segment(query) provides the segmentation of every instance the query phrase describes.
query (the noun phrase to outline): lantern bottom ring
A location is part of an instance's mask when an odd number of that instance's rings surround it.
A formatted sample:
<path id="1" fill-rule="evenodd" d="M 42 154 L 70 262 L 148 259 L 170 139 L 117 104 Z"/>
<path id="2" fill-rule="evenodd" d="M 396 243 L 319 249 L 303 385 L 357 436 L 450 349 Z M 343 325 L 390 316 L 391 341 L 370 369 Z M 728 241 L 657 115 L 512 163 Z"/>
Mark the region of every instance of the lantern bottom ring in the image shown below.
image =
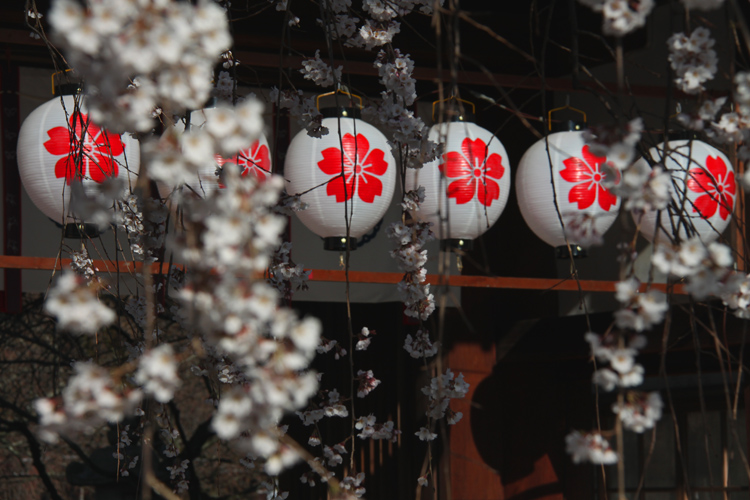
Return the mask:
<path id="1" fill-rule="evenodd" d="M 349 244 L 350 251 L 356 250 L 357 246 L 357 239 L 353 237 L 347 238 L 343 236 L 339 236 L 335 237 L 329 237 L 323 238 L 324 242 L 324 249 L 331 251 L 338 251 L 342 252 L 347 250 L 347 240 Z"/>
<path id="2" fill-rule="evenodd" d="M 572 244 L 570 246 L 570 253 L 567 245 L 563 245 L 555 247 L 555 254 L 558 259 L 567 259 L 571 254 L 573 258 L 583 258 L 587 257 L 587 250 L 578 245 Z"/>

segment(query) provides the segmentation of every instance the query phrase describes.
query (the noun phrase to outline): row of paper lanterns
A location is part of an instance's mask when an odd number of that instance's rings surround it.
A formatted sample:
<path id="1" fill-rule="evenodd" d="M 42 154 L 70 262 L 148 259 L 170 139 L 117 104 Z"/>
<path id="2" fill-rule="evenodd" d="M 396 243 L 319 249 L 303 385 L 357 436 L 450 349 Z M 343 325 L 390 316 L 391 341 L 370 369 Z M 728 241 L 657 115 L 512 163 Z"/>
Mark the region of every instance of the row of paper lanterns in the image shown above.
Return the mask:
<path id="1" fill-rule="evenodd" d="M 322 125 L 331 131 L 321 138 L 310 137 L 303 130 L 290 143 L 284 169 L 288 194 L 305 193 L 301 198 L 310 208 L 297 213 L 301 222 L 326 241 L 326 249 L 346 249 L 346 234 L 355 239 L 370 231 L 383 216 L 391 202 L 399 173 L 385 136 L 376 128 L 354 116 L 323 118 Z M 32 112 L 21 127 L 18 144 L 19 175 L 31 199 L 42 212 L 57 223 L 66 222 L 70 183 L 81 181 L 86 189 L 108 177 L 138 174 L 139 143 L 128 134 L 115 135 L 89 122 L 84 105 L 76 109 L 75 96 L 67 95 L 49 101 Z M 405 190 L 425 187 L 425 202 L 411 215 L 416 219 L 433 223 L 433 231 L 443 239 L 464 243 L 476 239 L 497 221 L 508 200 L 512 175 L 507 153 L 497 136 L 472 122 L 456 121 L 433 126 L 428 137 L 445 145 L 442 157 L 407 173 Z M 597 234 L 604 234 L 616 218 L 621 202 L 606 186 L 606 158 L 594 155 L 584 141 L 581 130 L 552 133 L 531 146 L 523 156 L 516 172 L 516 191 L 522 215 L 535 234 L 555 248 L 579 244 L 564 235 L 561 217 L 589 217 Z M 687 219 L 661 211 L 660 226 L 669 232 L 679 225 L 682 238 L 697 233 L 707 242 L 716 239 L 730 222 L 736 188 L 733 168 L 726 155 L 702 141 L 670 141 L 665 166 L 672 172 L 675 206 L 684 206 Z M 261 181 L 272 171 L 267 139 L 263 137 L 231 159 L 216 158 L 219 165 L 229 160 L 241 165 L 244 175 L 252 175 Z M 198 192 L 219 189 L 215 165 L 206 165 L 191 188 Z M 639 219 L 641 232 L 650 240 L 656 234 L 657 212 L 648 212 Z M 211 108 L 192 113 L 191 124 L 200 127 Z M 663 157 L 665 144 L 649 151 L 655 163 Z M 163 196 L 173 187 L 161 187 Z M 348 246 L 356 249 L 356 240 Z"/>

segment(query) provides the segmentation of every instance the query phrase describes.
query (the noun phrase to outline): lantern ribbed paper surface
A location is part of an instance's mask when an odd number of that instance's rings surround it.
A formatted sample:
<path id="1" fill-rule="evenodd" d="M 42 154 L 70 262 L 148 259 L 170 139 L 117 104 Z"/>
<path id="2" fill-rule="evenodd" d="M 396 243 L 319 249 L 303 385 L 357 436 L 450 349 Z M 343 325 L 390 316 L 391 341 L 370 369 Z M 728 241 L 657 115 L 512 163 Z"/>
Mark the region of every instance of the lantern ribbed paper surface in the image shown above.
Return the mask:
<path id="1" fill-rule="evenodd" d="M 603 235 L 616 220 L 621 200 L 603 186 L 606 172 L 602 167 L 607 158 L 595 156 L 584 142 L 583 133 L 578 131 L 555 132 L 538 141 L 527 150 L 520 162 L 516 177 L 516 189 L 520 210 L 527 224 L 537 236 L 550 245 L 557 247 L 566 245 L 565 236 L 555 205 L 555 200 L 563 221 L 586 217 L 591 219 L 596 234 Z M 569 235 L 570 244 L 581 244 L 575 240 Z"/>
<path id="2" fill-rule="evenodd" d="M 425 187 L 425 199 L 419 210 L 412 213 L 413 217 L 421 221 L 432 222 L 435 234 L 442 239 L 458 239 L 473 240 L 482 234 L 497 221 L 507 203 L 510 189 L 511 175 L 507 153 L 501 142 L 489 131 L 473 123 L 467 122 L 448 122 L 430 128 L 429 139 L 434 142 L 442 142 L 445 146 L 444 153 L 441 158 L 427 163 L 420 169 L 407 169 L 406 190 L 414 190 L 421 186 Z M 441 228 L 440 223 L 441 216 L 444 222 Z"/>
<path id="3" fill-rule="evenodd" d="M 667 142 L 667 147 L 662 143 L 648 151 L 654 162 L 662 163 L 670 173 L 672 178 L 672 203 L 668 209 L 662 210 L 659 218 L 661 230 L 656 233 L 657 211 L 646 211 L 640 220 L 640 233 L 651 242 L 656 234 L 658 240 L 674 240 L 673 235 L 678 234 L 681 240 L 697 235 L 706 243 L 713 241 L 725 230 L 731 220 L 737 189 L 735 175 L 731 162 L 722 152 L 707 143 L 696 140 L 677 140 Z M 639 162 L 647 163 L 642 157 Z"/>
<path id="4" fill-rule="evenodd" d="M 61 225 L 67 215 L 71 182 L 81 181 L 85 189 L 90 188 L 110 177 L 128 178 L 130 174 L 138 174 L 140 157 L 138 141 L 128 134 L 117 135 L 106 131 L 90 121 L 84 104 L 76 111 L 74 95 L 66 95 L 49 101 L 33 111 L 24 122 L 19 133 L 17 151 L 20 178 L 31 200 L 45 215 Z"/>
<path id="5" fill-rule="evenodd" d="M 217 168 L 227 163 L 236 163 L 240 168 L 241 176 L 251 175 L 260 182 L 272 173 L 272 165 L 269 145 L 265 135 L 261 134 L 259 138 L 254 141 L 247 147 L 242 149 L 234 156 L 227 158 L 215 154 L 215 162 L 201 166 L 196 174 L 194 179 L 186 183 L 186 193 L 191 190 L 202 197 L 221 187 L 217 173 Z M 194 130 L 205 126 L 207 116 L 214 112 L 216 108 L 206 108 L 191 112 L 190 119 L 190 127 Z M 165 199 L 177 185 L 166 185 L 160 183 L 158 187 L 160 195 Z M 180 120 L 175 126 L 175 130 L 180 133 L 184 130 L 185 124 Z"/>
<path id="6" fill-rule="evenodd" d="M 289 146 L 285 162 L 284 176 L 288 180 L 287 191 L 291 195 L 305 193 L 300 200 L 310 205 L 307 209 L 296 213 L 300 220 L 312 231 L 323 238 L 346 236 L 345 214 L 351 217 L 350 236 L 354 238 L 360 237 L 373 228 L 386 212 L 393 196 L 397 174 L 395 163 L 385 136 L 374 127 L 361 120 L 354 118 L 324 118 L 321 124 L 329 129 L 329 133 L 319 138 L 309 137 L 305 130 L 296 135 Z"/>

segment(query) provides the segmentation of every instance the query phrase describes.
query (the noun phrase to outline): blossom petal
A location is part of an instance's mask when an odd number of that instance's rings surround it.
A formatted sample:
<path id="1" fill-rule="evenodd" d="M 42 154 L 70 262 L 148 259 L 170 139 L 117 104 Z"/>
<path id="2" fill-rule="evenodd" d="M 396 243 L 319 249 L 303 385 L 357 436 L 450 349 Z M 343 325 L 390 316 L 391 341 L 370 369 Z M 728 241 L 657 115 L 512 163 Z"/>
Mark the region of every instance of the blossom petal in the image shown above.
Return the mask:
<path id="1" fill-rule="evenodd" d="M 358 176 L 358 186 L 357 186 L 360 199 L 364 202 L 369 203 L 373 203 L 375 196 L 379 196 L 382 194 L 383 184 L 377 177 L 368 175 L 363 173 Z"/>
<path id="2" fill-rule="evenodd" d="M 500 189 L 498 183 L 487 178 L 482 178 L 477 184 L 477 188 L 478 190 L 477 195 L 480 203 L 486 206 L 490 206 L 493 200 L 499 199 Z"/>
<path id="3" fill-rule="evenodd" d="M 450 198 L 455 198 L 457 204 L 465 204 L 472 200 L 476 191 L 476 180 L 472 177 L 461 178 L 450 183 L 447 188 L 447 196 Z"/>

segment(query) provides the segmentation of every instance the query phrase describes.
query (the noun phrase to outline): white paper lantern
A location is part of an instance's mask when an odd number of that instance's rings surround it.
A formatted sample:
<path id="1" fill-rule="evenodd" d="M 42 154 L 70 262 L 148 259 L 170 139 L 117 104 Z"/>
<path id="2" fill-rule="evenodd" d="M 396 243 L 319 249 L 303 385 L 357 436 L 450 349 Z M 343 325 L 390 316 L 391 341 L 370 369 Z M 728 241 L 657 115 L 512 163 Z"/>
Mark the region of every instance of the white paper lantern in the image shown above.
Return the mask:
<path id="1" fill-rule="evenodd" d="M 607 231 L 616 219 L 621 201 L 605 187 L 604 182 L 609 170 L 601 167 L 608 161 L 605 157 L 596 157 L 583 140 L 583 132 L 577 131 L 555 132 L 538 141 L 528 149 L 520 161 L 516 176 L 516 189 L 520 210 L 527 224 L 537 236 L 550 245 L 557 247 L 567 246 L 563 226 L 574 227 L 588 226 L 590 233 L 601 236 Z M 585 246 L 586 241 L 578 239 L 574 231 L 569 230 L 567 236 L 571 245 Z M 558 208 L 564 224 L 558 216 Z"/>
<path id="2" fill-rule="evenodd" d="M 254 141 L 247 147 L 242 149 L 235 155 L 229 158 L 224 158 L 219 155 L 214 155 L 215 163 L 206 164 L 200 167 L 193 180 L 185 183 L 185 192 L 191 191 L 202 197 L 222 187 L 217 176 L 217 168 L 227 163 L 235 163 L 240 167 L 241 176 L 252 175 L 257 181 L 262 181 L 272 173 L 272 166 L 269 143 L 265 135 L 261 134 L 259 138 Z M 204 126 L 207 118 L 217 109 L 210 107 L 191 112 L 190 119 L 190 125 L 193 130 Z M 159 195 L 165 198 L 178 186 L 174 184 L 168 184 L 158 183 Z M 175 130 L 180 133 L 184 130 L 185 124 L 180 120 L 175 126 Z"/>
<path id="3" fill-rule="evenodd" d="M 462 240 L 462 246 L 481 235 L 495 223 L 506 206 L 510 189 L 511 175 L 507 152 L 500 141 L 489 131 L 471 122 L 456 121 L 432 126 L 428 139 L 445 144 L 443 157 L 427 163 L 420 169 L 407 169 L 406 191 L 414 190 L 421 186 L 425 187 L 425 199 L 418 210 L 410 214 L 418 220 L 433 223 L 432 231 L 443 240 Z"/>
<path id="4" fill-rule="evenodd" d="M 345 248 L 346 218 L 350 220 L 350 237 L 356 239 L 371 230 L 383 216 L 391 202 L 395 187 L 397 168 L 385 136 L 374 127 L 359 119 L 348 117 L 322 119 L 322 126 L 329 128 L 329 133 L 319 138 L 311 137 L 303 130 L 293 138 L 286 155 L 284 175 L 288 182 L 287 189 L 288 194 L 302 194 L 301 200 L 309 205 L 307 209 L 296 213 L 300 220 L 312 231 L 325 239 L 326 249 Z M 349 247 L 356 248 L 354 241 Z"/>
<path id="5" fill-rule="evenodd" d="M 640 220 L 640 233 L 652 242 L 656 234 L 658 241 L 674 241 L 677 234 L 682 241 L 696 235 L 705 243 L 716 240 L 730 223 L 735 203 L 737 188 L 734 170 L 730 161 L 722 152 L 707 143 L 697 140 L 674 140 L 650 149 L 649 154 L 655 163 L 662 163 L 670 173 L 672 178 L 672 202 L 667 209 L 660 211 L 660 230 L 656 232 L 657 218 L 657 211 L 646 211 L 642 216 L 634 215 L 637 224 Z M 639 162 L 647 163 L 642 157 Z"/>
<path id="6" fill-rule="evenodd" d="M 129 134 L 118 135 L 107 131 L 90 121 L 85 106 L 84 100 L 76 110 L 76 99 L 82 100 L 71 95 L 65 95 L 51 100 L 37 108 L 27 117 L 20 129 L 17 148 L 19 172 L 24 188 L 35 205 L 48 217 L 59 224 L 63 224 L 67 216 L 72 182 L 82 182 L 84 189 L 91 191 L 95 185 L 111 177 L 124 178 L 133 183 L 139 168 L 140 158 L 138 141 Z"/>

